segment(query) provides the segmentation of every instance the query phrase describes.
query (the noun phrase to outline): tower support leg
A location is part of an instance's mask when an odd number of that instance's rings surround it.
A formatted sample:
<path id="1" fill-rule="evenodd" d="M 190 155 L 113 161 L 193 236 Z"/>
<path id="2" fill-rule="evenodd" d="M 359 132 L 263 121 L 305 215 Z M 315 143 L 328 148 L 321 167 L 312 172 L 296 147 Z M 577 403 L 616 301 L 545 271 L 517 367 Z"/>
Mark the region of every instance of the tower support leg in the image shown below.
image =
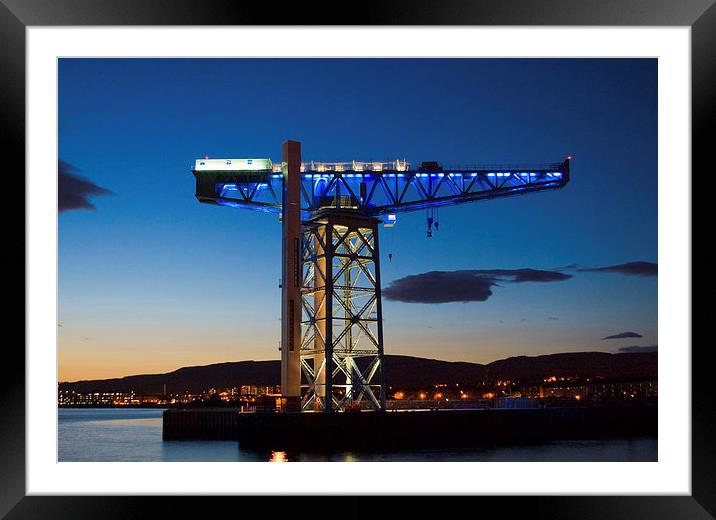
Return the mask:
<path id="1" fill-rule="evenodd" d="M 378 220 L 350 213 L 334 212 L 315 218 L 303 224 L 302 291 L 302 334 L 300 359 L 301 371 L 301 410 L 333 412 L 357 408 L 375 410 L 385 410 L 385 393 L 383 373 L 383 340 L 378 237 Z"/>
<path id="2" fill-rule="evenodd" d="M 282 223 L 282 306 L 281 337 L 281 392 L 284 400 L 283 409 L 287 411 L 300 411 L 300 355 L 301 333 L 301 289 L 302 285 L 301 272 L 301 242 L 302 238 L 301 227 L 300 202 L 301 179 L 300 166 L 301 160 L 300 143 L 293 141 L 285 141 L 282 147 L 283 196 Z"/>

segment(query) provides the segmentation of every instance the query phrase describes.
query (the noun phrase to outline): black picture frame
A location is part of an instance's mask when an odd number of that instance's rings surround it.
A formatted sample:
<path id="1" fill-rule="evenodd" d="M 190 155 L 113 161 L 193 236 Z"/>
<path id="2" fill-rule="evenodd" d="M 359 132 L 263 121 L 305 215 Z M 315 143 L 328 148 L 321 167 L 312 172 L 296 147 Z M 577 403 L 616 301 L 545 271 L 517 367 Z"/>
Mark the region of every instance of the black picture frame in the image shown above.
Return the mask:
<path id="1" fill-rule="evenodd" d="M 0 105 L 3 141 L 8 151 L 4 156 L 6 196 L 18 200 L 19 172 L 25 172 L 25 31 L 28 26 L 137 25 L 452 25 L 687 26 L 691 28 L 692 74 L 692 170 L 704 170 L 712 144 L 707 140 L 707 125 L 714 120 L 714 103 L 716 95 L 716 7 L 713 0 L 423 0 L 386 0 L 351 4 L 312 2 L 274 4 L 217 0 L 0 0 Z M 711 394 L 707 343 L 692 347 L 692 494 L 688 496 L 572 496 L 472 497 L 470 508 L 498 510 L 502 517 L 631 519 L 642 518 L 714 518 L 716 514 L 716 403 Z M 25 496 L 25 353 L 6 338 L 4 370 L 0 398 L 0 515 L 9 519 L 91 517 L 134 518 L 162 512 L 176 516 L 195 515 L 200 511 L 220 511 L 219 497 L 188 498 Z M 341 506 L 350 518 L 365 510 L 360 497 L 351 497 Z M 403 502 L 401 516 L 427 510 L 424 500 L 416 499 Z M 262 503 L 240 499 L 245 512 Z M 24 233 L 15 244 L 24 244 Z M 272 501 L 271 510 L 276 513 L 276 503 Z M 674 172 L 685 177 L 689 172 Z"/>

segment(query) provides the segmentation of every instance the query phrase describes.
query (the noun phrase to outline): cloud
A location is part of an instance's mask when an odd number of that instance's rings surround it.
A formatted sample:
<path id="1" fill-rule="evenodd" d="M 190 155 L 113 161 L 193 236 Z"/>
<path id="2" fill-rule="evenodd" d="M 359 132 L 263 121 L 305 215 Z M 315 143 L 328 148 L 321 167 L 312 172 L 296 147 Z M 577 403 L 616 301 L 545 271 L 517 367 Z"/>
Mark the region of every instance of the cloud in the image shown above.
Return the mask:
<path id="1" fill-rule="evenodd" d="M 58 209 L 60 213 L 65 211 L 82 209 L 89 210 L 94 210 L 95 206 L 89 201 L 89 197 L 114 194 L 109 190 L 105 189 L 82 177 L 77 175 L 77 170 L 73 165 L 61 160 L 58 163 Z"/>
<path id="2" fill-rule="evenodd" d="M 604 340 L 618 339 L 629 338 L 640 338 L 644 337 L 640 334 L 635 332 L 629 331 L 625 331 L 627 332 L 623 332 L 616 334 L 607 336 L 601 339 Z"/>
<path id="3" fill-rule="evenodd" d="M 657 344 L 652 346 L 636 346 L 622 347 L 618 349 L 617 353 L 640 353 L 657 352 L 658 348 Z"/>
<path id="4" fill-rule="evenodd" d="M 421 274 L 408 276 L 391 282 L 383 291 L 383 296 L 388 300 L 399 301 L 409 303 L 436 303 L 485 301 L 493 294 L 491 289 L 495 284 L 494 279 L 480 277 L 469 271 L 462 271 L 448 272 L 435 271 Z"/>
<path id="5" fill-rule="evenodd" d="M 546 318 L 551 321 L 555 321 L 559 320 L 559 317 L 550 316 L 550 317 Z"/>
<path id="6" fill-rule="evenodd" d="M 630 276 L 634 276 L 649 277 L 658 275 L 658 263 L 639 261 L 635 262 L 632 262 L 608 266 L 588 268 L 586 267 L 579 267 L 575 270 L 582 272 L 602 272 L 617 273 Z"/>
<path id="7" fill-rule="evenodd" d="M 476 302 L 485 301 L 493 294 L 492 288 L 500 283 L 548 282 L 568 280 L 572 275 L 554 271 L 547 271 L 526 268 L 522 269 L 465 270 L 449 271 L 434 271 L 405 277 L 391 282 L 383 291 L 383 296 L 388 300 L 399 301 L 407 303 L 419 303 L 432 304 L 456 302 Z"/>
<path id="8" fill-rule="evenodd" d="M 480 276 L 493 277 L 499 281 L 520 283 L 525 282 L 546 282 L 561 281 L 569 279 L 573 276 L 557 271 L 540 270 L 527 268 L 521 269 L 500 269 L 486 270 L 456 271 L 457 272 L 468 272 L 475 273 Z"/>

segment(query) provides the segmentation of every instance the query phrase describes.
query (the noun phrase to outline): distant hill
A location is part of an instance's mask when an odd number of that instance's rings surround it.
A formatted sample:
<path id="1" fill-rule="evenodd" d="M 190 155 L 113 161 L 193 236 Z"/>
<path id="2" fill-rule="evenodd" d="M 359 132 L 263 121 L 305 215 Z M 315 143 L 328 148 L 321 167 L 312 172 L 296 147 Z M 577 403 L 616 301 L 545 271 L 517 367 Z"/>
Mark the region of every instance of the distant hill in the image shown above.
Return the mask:
<path id="1" fill-rule="evenodd" d="M 486 380 L 511 379 L 540 380 L 549 376 L 611 377 L 655 377 L 657 373 L 657 352 L 627 353 L 577 352 L 530 357 L 520 356 L 496 361 L 485 365 L 467 362 L 452 362 L 407 356 L 385 355 L 385 382 L 392 387 L 416 387 L 442 383 L 472 384 Z M 121 378 L 59 383 L 60 390 L 73 390 L 84 393 L 91 392 L 119 392 L 134 391 L 148 393 L 161 393 L 165 384 L 169 393 L 188 391 L 199 391 L 209 388 L 228 388 L 243 385 L 280 385 L 280 361 L 267 361 L 243 361 L 182 368 L 165 374 L 135 375 Z"/>
<path id="2" fill-rule="evenodd" d="M 174 393 L 188 391 L 200 391 L 209 388 L 229 388 L 246 384 L 257 385 L 278 385 L 280 381 L 280 361 L 251 361 L 229 362 L 202 366 L 186 367 L 164 374 L 134 375 L 121 378 L 60 383 L 59 390 L 73 390 L 84 393 L 89 392 L 120 392 L 133 391 L 149 393 L 161 393 L 165 384 L 169 393 Z"/>
<path id="3" fill-rule="evenodd" d="M 541 379 L 550 375 L 592 377 L 598 376 L 615 378 L 644 376 L 657 377 L 657 352 L 635 353 L 623 353 L 613 354 L 601 352 L 576 352 L 555 354 L 532 357 L 523 356 L 513 357 L 493 362 L 487 365 L 488 376 L 491 380 L 500 379 Z"/>

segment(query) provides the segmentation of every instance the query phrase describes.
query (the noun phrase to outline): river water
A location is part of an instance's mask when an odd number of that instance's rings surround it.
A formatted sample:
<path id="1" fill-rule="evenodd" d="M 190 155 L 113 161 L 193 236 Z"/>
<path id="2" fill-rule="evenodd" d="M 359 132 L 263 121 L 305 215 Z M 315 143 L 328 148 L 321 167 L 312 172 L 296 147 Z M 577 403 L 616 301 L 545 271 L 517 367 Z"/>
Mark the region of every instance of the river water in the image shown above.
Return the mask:
<path id="1" fill-rule="evenodd" d="M 225 462 L 246 461 L 367 461 L 403 462 L 409 461 L 428 462 L 468 461 L 503 462 L 563 462 L 614 461 L 641 462 L 657 460 L 657 439 L 653 437 L 624 439 L 559 441 L 533 445 L 462 450 L 435 450 L 382 453 L 350 452 L 330 453 L 294 453 L 246 450 L 233 441 L 162 441 L 162 409 L 69 409 L 63 408 L 58 410 L 58 461 L 184 461 Z"/>

